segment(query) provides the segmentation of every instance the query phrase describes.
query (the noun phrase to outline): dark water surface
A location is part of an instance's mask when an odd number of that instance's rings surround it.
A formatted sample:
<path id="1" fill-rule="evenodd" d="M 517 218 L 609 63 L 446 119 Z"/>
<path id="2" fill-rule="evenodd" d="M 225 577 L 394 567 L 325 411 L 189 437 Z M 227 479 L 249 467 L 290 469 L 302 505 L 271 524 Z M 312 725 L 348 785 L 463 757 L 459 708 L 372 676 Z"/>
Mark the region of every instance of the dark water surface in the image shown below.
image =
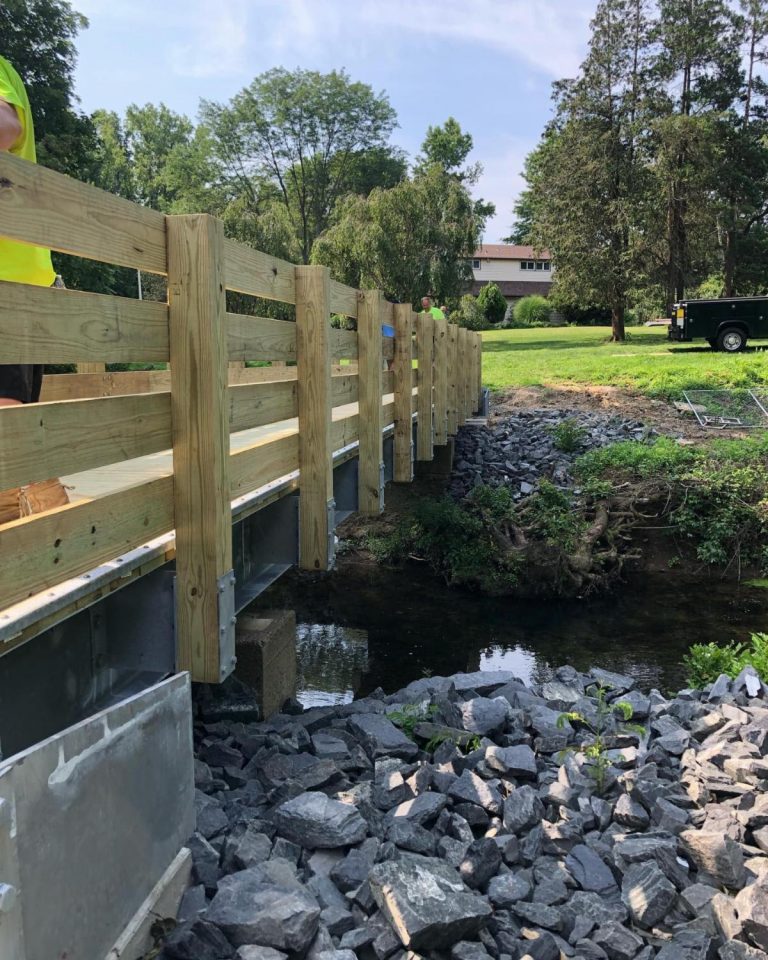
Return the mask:
<path id="1" fill-rule="evenodd" d="M 381 687 L 390 693 L 425 675 L 443 675 L 480 669 L 510 669 L 526 680 L 546 678 L 554 667 L 567 663 L 583 671 L 593 665 L 633 675 L 644 690 L 656 687 L 665 693 L 685 686 L 684 654 L 692 643 L 748 639 L 751 632 L 768 629 L 768 591 L 714 580 L 683 584 L 673 573 L 621 586 L 609 596 L 579 601 L 527 601 L 485 598 L 447 589 L 416 565 L 398 571 L 366 566 L 347 568 L 323 578 L 289 574 L 259 598 L 259 608 L 295 608 L 298 626 L 299 697 L 306 705 L 347 701 Z"/>

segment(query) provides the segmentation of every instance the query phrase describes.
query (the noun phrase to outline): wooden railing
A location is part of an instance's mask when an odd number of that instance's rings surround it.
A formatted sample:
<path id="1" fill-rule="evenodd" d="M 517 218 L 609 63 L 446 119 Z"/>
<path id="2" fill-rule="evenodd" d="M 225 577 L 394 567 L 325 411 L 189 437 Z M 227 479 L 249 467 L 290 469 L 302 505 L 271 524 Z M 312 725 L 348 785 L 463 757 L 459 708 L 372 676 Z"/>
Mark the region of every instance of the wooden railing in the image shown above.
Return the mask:
<path id="1" fill-rule="evenodd" d="M 477 406 L 481 380 L 479 335 L 385 301 L 376 290 L 357 291 L 332 280 L 326 267 L 294 265 L 224 238 L 222 224 L 208 215 L 165 216 L 53 172 L 0 153 L 0 235 L 66 253 L 167 276 L 168 303 L 0 282 L 0 363 L 72 364 L 99 372 L 108 363 L 160 363 L 168 369 L 122 373 L 90 372 L 46 377 L 41 404 L 0 409 L 0 490 L 173 450 L 173 472 L 0 526 L 0 611 L 175 529 L 178 664 L 197 680 L 220 680 L 218 588 L 232 566 L 231 501 L 298 470 L 300 497 L 300 565 L 306 569 L 325 570 L 330 562 L 333 451 L 358 442 L 360 511 L 378 514 L 384 430 L 394 428 L 394 480 L 405 483 L 412 478 L 412 422 L 418 416 L 416 459 L 427 461 Z M 295 305 L 296 322 L 227 313 L 226 290 Z M 273 424 L 276 430 L 230 452 L 230 434 Z M 331 328 L 331 313 L 356 319 L 357 332 Z M 295 366 L 246 368 L 242 361 L 295 362 Z M 396 338 L 382 337 L 382 324 L 396 328 Z"/>

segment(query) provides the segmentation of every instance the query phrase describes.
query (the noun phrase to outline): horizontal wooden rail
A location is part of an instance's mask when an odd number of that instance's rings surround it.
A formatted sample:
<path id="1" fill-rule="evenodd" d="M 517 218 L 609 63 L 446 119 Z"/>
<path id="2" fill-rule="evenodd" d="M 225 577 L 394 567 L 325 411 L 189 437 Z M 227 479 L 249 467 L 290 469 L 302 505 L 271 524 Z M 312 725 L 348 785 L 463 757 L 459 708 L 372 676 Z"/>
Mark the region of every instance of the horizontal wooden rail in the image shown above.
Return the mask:
<path id="1" fill-rule="evenodd" d="M 357 332 L 337 329 L 330 330 L 330 355 L 331 361 L 335 361 L 343 359 L 357 359 L 359 353 L 358 344 L 358 337 Z"/>
<path id="2" fill-rule="evenodd" d="M 358 402 L 359 398 L 359 375 L 349 375 L 333 376 L 331 382 L 331 394 L 332 406 L 335 407 Z"/>
<path id="3" fill-rule="evenodd" d="M 167 268 L 165 218 L 163 214 L 120 198 L 92 186 L 3 152 L 0 156 L 0 235 L 16 240 L 87 258 L 163 274 Z"/>
<path id="4" fill-rule="evenodd" d="M 298 469 L 299 463 L 298 428 L 294 427 L 277 436 L 272 435 L 232 454 L 229 461 L 230 491 L 232 498 L 242 496 Z"/>
<path id="5" fill-rule="evenodd" d="M 105 465 L 154 453 L 171 447 L 170 393 L 156 393 L 14 407 L 4 410 L 0 422 L 0 490 L 61 475 L 89 470 Z"/>
<path id="6" fill-rule="evenodd" d="M 169 357 L 168 309 L 166 304 L 104 295 L 26 285 L 0 281 L 0 363 L 46 364 L 88 361 L 117 363 L 126 362 L 167 362 Z M 4 210 L 0 202 L 0 218 Z"/>
<path id="7" fill-rule="evenodd" d="M 83 573 L 172 529 L 173 525 L 173 476 L 167 476 L 90 501 L 66 506 L 42 515 L 28 517 L 0 527 L 0 609 L 47 589 L 65 580 Z"/>
<path id="8" fill-rule="evenodd" d="M 231 433 L 268 425 L 298 416 L 298 388 L 296 379 L 263 383 L 233 385 L 228 388 L 229 400 L 229 423 Z"/>
<path id="9" fill-rule="evenodd" d="M 296 361 L 296 323 L 267 318 L 228 313 L 226 317 L 229 360 L 277 361 Z"/>
<path id="10" fill-rule="evenodd" d="M 386 336 L 382 336 L 382 355 L 385 360 L 393 360 L 395 353 L 395 343 L 394 338 Z"/>

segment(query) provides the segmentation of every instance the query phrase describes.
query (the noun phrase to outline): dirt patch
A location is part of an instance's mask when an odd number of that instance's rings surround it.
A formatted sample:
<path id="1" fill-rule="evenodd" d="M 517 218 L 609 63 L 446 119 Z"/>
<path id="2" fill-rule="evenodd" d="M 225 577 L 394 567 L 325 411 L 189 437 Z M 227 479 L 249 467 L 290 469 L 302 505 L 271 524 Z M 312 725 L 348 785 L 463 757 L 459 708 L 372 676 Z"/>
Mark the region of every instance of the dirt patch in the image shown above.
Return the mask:
<path id="1" fill-rule="evenodd" d="M 642 394 L 611 386 L 575 384 L 564 384 L 557 387 L 542 387 L 534 386 L 510 389 L 494 397 L 490 420 L 491 424 L 521 409 L 548 409 L 585 411 L 636 419 L 664 434 L 685 439 L 698 441 L 724 437 L 733 438 L 744 437 L 753 431 L 709 429 L 700 426 L 692 413 L 680 413 L 670 402 L 651 398 Z"/>

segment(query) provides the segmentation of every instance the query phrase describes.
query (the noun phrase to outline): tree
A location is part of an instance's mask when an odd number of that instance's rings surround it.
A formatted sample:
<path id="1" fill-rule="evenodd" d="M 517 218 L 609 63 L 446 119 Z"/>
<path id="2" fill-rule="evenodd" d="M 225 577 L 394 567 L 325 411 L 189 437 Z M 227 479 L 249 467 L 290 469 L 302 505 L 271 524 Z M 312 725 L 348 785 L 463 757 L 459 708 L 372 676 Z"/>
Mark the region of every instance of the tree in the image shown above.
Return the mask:
<path id="1" fill-rule="evenodd" d="M 203 101 L 200 116 L 210 128 L 219 157 L 236 191 L 247 195 L 257 207 L 266 185 L 276 187 L 299 241 L 302 262 L 308 262 L 315 239 L 328 227 L 335 204 L 348 192 L 354 180 L 355 160 L 362 151 L 384 148 L 397 119 L 385 94 L 376 94 L 365 84 L 352 82 L 343 70 L 324 74 L 313 71 L 276 68 L 259 76 L 226 106 Z"/>
<path id="2" fill-rule="evenodd" d="M 494 325 L 500 323 L 504 318 L 507 308 L 507 303 L 500 289 L 496 283 L 488 283 L 481 288 L 477 300 L 487 322 Z"/>
<path id="3" fill-rule="evenodd" d="M 471 134 L 462 132 L 460 124 L 453 117 L 449 117 L 443 126 L 429 126 L 422 147 L 422 153 L 417 162 L 417 168 L 422 170 L 435 163 L 444 171 L 468 183 L 475 183 L 483 169 L 477 163 L 463 170 L 461 169 L 473 147 L 473 139 Z"/>

